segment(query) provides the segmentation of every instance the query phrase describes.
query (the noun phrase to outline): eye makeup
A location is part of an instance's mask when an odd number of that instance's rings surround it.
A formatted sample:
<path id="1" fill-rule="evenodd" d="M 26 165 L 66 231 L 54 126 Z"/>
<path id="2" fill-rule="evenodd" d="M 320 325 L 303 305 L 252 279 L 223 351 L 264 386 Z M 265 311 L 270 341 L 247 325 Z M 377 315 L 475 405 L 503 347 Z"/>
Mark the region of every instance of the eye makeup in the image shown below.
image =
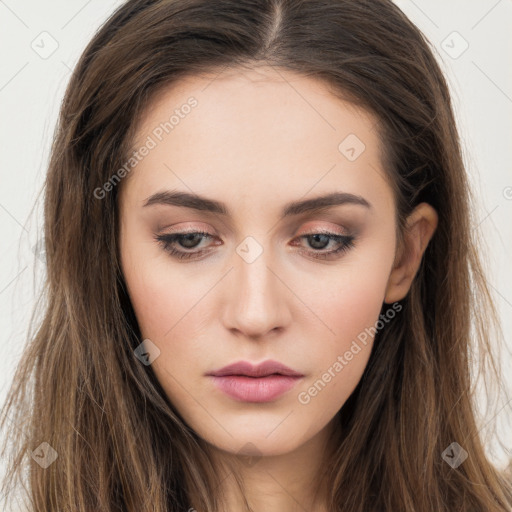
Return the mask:
<path id="1" fill-rule="evenodd" d="M 331 232 L 327 230 L 317 230 L 309 233 L 303 234 L 295 238 L 292 245 L 300 247 L 298 252 L 307 256 L 323 260 L 330 259 L 335 259 L 347 251 L 354 247 L 355 236 L 349 235 L 345 235 Z M 153 237 L 167 253 L 172 257 L 179 260 L 187 260 L 199 258 L 208 253 L 213 252 L 213 249 L 205 248 L 197 250 L 202 241 L 216 238 L 216 236 L 206 231 L 196 230 L 185 231 L 167 234 L 158 234 Z M 300 241 L 305 241 L 312 249 L 304 249 Z M 331 244 L 335 247 L 328 250 L 324 249 Z M 221 245 L 221 243 L 216 242 L 215 245 Z"/>

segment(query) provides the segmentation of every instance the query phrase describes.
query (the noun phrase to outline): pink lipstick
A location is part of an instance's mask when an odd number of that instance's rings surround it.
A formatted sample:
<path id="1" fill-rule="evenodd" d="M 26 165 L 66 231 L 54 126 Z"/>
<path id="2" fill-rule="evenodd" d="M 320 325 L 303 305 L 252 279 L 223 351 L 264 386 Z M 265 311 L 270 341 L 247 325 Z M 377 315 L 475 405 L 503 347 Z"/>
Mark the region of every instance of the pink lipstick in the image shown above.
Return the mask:
<path id="1" fill-rule="evenodd" d="M 298 381 L 305 376 L 276 361 L 268 360 L 260 364 L 254 365 L 245 361 L 236 362 L 213 372 L 207 373 L 213 380 L 214 385 L 235 400 L 247 402 L 268 402 L 275 399 L 296 385 Z"/>

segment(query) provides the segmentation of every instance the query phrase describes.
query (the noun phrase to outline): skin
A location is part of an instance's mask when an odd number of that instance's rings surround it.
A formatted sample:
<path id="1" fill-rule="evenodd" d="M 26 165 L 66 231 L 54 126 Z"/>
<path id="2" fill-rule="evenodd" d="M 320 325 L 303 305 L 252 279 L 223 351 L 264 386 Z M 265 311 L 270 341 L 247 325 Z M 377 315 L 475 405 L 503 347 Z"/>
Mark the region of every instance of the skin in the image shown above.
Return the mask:
<path id="1" fill-rule="evenodd" d="M 391 304 L 407 295 L 425 249 L 437 225 L 436 211 L 422 202 L 409 217 L 404 247 L 397 247 L 393 193 L 381 164 L 375 117 L 333 96 L 322 82 L 281 70 L 262 68 L 251 71 L 234 70 L 224 74 L 188 78 L 159 93 L 138 122 L 134 148 L 140 147 L 155 128 L 193 95 L 199 104 L 137 164 L 122 184 L 120 196 L 121 227 L 120 234 L 122 268 L 144 340 L 149 338 L 161 351 L 151 366 L 167 395 L 186 422 L 209 444 L 224 480 L 225 511 L 244 509 L 228 468 L 237 459 L 247 488 L 247 499 L 254 511 L 326 510 L 324 490 L 314 487 L 315 471 L 321 467 L 323 449 L 333 449 L 328 442 L 334 418 L 360 380 L 370 354 L 373 338 L 307 404 L 299 403 L 298 394 L 308 390 L 349 348 L 358 335 L 377 322 L 383 303 Z M 267 403 L 237 402 L 214 387 L 206 373 L 242 359 L 256 364 L 267 359 L 278 360 L 305 376 L 292 390 Z M 281 219 L 280 212 L 286 203 L 335 191 L 347 192 L 366 198 L 372 208 L 354 204 L 337 205 L 327 210 Z M 193 192 L 225 203 L 232 215 L 226 216 L 165 204 L 143 206 L 149 195 L 166 190 Z M 195 238 L 196 247 L 176 242 L 174 248 L 187 252 L 206 250 L 198 259 L 177 260 L 154 238 L 155 234 L 207 230 L 213 238 Z M 315 259 L 315 254 L 338 248 L 336 240 L 316 242 L 299 236 L 323 231 L 355 236 L 354 246 L 330 259 Z M 350 133 L 365 143 L 365 150 L 352 162 L 337 148 Z M 250 235 L 264 251 L 250 264 L 236 251 Z M 244 455 L 253 453 L 258 456 L 250 462 Z"/>

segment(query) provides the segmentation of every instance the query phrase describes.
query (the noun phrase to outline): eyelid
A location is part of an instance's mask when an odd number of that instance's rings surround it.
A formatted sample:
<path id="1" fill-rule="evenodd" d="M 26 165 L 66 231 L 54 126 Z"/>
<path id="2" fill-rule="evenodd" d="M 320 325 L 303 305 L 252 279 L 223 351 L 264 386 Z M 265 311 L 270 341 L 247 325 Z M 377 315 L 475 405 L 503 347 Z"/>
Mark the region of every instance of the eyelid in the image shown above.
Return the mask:
<path id="1" fill-rule="evenodd" d="M 295 233 L 293 236 L 293 240 L 298 239 L 317 234 L 333 235 L 348 238 L 352 237 L 356 234 L 345 227 L 337 225 L 332 227 L 319 226 L 312 222 L 309 222 L 306 226 L 310 225 L 308 229 L 302 227 L 299 232 Z M 180 228 L 178 223 L 178 227 L 172 226 L 173 230 L 169 231 L 162 229 L 160 235 L 161 236 L 165 236 L 193 234 L 202 234 L 211 239 L 218 238 L 220 235 L 214 229 L 210 230 L 207 228 L 196 225 Z M 218 243 L 213 245 L 219 245 Z"/>
<path id="2" fill-rule="evenodd" d="M 349 234 L 348 230 L 346 231 L 340 231 L 336 229 L 332 229 L 328 228 L 319 227 L 317 228 L 312 228 L 305 230 L 301 231 L 296 235 L 297 237 L 310 235 L 315 234 L 326 234 L 330 235 L 333 234 L 341 236 L 349 236 Z"/>
<path id="3" fill-rule="evenodd" d="M 314 220 L 310 219 L 297 219 L 294 223 L 300 222 L 300 231 L 294 235 L 297 236 L 305 234 L 326 232 L 324 233 L 335 233 L 341 235 L 348 235 L 353 234 L 351 229 L 345 223 L 341 223 L 342 219 L 329 218 L 329 220 L 320 218 Z M 186 221 L 175 224 L 164 224 L 156 227 L 156 231 L 168 234 L 191 232 L 207 232 L 213 236 L 220 236 L 218 230 L 212 227 L 210 223 L 201 222 L 200 220 L 189 220 L 188 226 Z M 291 227 L 289 224 L 287 230 Z"/>
<path id="4" fill-rule="evenodd" d="M 334 234 L 340 236 L 350 236 L 354 234 L 351 230 L 346 227 L 331 223 L 327 227 L 325 224 L 320 226 L 316 223 L 312 222 L 309 222 L 298 231 L 295 236 L 299 237 L 314 234 Z"/>
<path id="5" fill-rule="evenodd" d="M 199 223 L 200 224 L 195 224 L 191 226 L 179 227 L 182 225 L 180 224 L 169 226 L 164 226 L 157 229 L 158 232 L 162 232 L 162 234 L 170 234 L 168 235 L 177 234 L 181 234 L 201 232 L 207 232 L 214 237 L 214 234 L 207 224 L 203 224 Z"/>

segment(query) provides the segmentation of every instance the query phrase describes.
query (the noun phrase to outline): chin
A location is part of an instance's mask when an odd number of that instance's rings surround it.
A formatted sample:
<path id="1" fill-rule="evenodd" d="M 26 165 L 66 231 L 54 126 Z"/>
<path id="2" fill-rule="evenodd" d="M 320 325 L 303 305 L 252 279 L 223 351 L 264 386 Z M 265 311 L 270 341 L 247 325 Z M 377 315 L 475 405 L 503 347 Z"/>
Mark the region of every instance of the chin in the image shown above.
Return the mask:
<path id="1" fill-rule="evenodd" d="M 300 434 L 287 428 L 278 433 L 279 427 L 274 431 L 268 427 L 268 423 L 263 423 L 259 425 L 254 424 L 251 429 L 245 429 L 238 431 L 228 430 L 232 436 L 227 435 L 220 437 L 216 436 L 213 438 L 210 436 L 203 438 L 210 444 L 216 448 L 234 455 L 238 455 L 250 457 L 275 456 L 286 454 L 293 451 L 298 448 L 310 438 L 304 433 Z"/>

